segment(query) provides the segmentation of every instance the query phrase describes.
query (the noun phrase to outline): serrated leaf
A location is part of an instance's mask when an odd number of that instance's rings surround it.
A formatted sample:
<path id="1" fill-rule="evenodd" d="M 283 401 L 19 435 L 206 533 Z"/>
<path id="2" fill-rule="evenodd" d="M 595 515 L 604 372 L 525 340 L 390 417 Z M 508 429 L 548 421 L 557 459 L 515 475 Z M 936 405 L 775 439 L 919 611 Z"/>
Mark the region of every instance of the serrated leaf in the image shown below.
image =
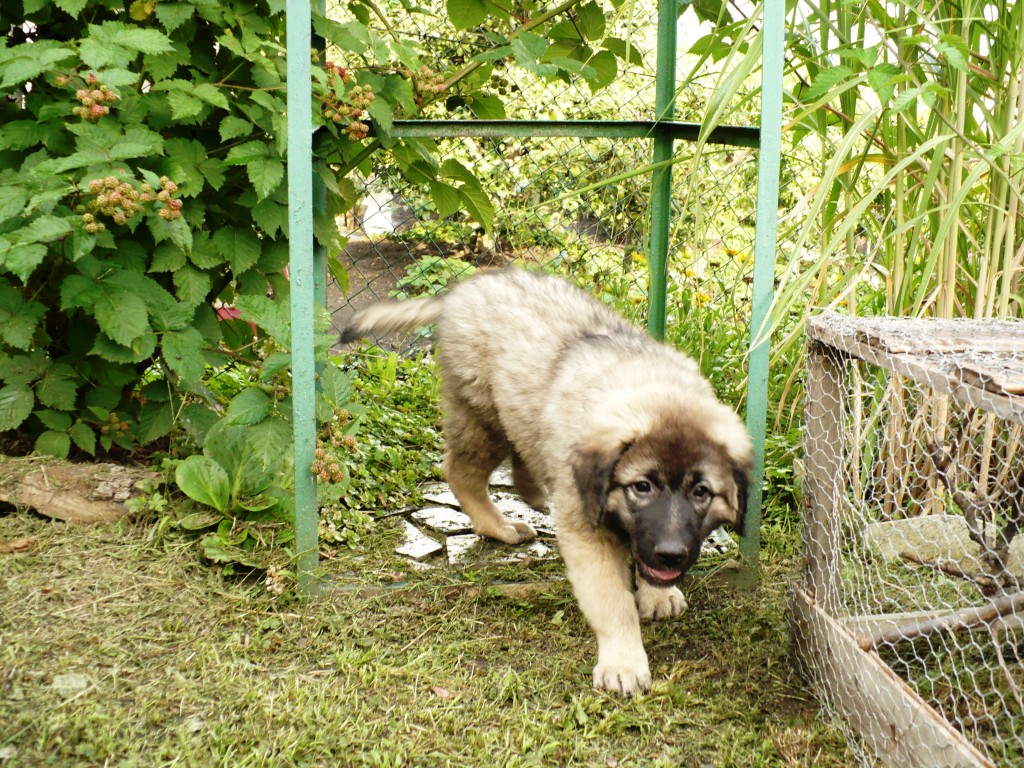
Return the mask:
<path id="1" fill-rule="evenodd" d="M 230 484 L 228 475 L 224 468 L 213 459 L 205 455 L 192 455 L 178 465 L 175 472 L 175 479 L 178 486 L 184 493 L 195 501 L 223 512 L 227 509 L 230 498 Z"/>
<path id="2" fill-rule="evenodd" d="M 157 335 L 151 331 L 147 331 L 129 346 L 124 346 L 110 339 L 103 333 L 98 333 L 89 354 L 94 354 L 107 361 L 126 364 L 137 363 L 150 359 L 156 350 L 157 342 Z"/>
<path id="3" fill-rule="evenodd" d="M 41 317 L 45 316 L 46 308 L 41 304 L 34 301 L 24 304 L 18 291 L 10 287 L 0 287 L 0 336 L 6 344 L 14 348 L 27 351 L 32 346 L 32 339 Z"/>
<path id="4" fill-rule="evenodd" d="M 19 278 L 23 283 L 27 283 L 32 274 L 45 258 L 47 253 L 47 247 L 39 242 L 27 245 L 14 245 L 4 248 L 2 239 L 0 241 L 0 271 L 6 270 Z"/>
<path id="5" fill-rule="evenodd" d="M 29 199 L 28 190 L 24 187 L 12 185 L 2 185 L 0 188 L 0 223 L 19 215 L 23 210 Z"/>
<path id="6" fill-rule="evenodd" d="M 214 106 L 225 109 L 229 109 L 229 104 L 225 95 L 217 86 L 212 83 L 197 83 L 193 91 L 193 95 L 205 102 Z"/>
<path id="7" fill-rule="evenodd" d="M 432 181 L 428 184 L 438 217 L 443 219 L 455 213 L 460 209 L 461 201 L 457 190 L 452 186 L 443 182 L 436 181 Z"/>
<path id="8" fill-rule="evenodd" d="M 938 39 L 934 44 L 935 48 L 944 55 L 949 65 L 955 69 L 964 72 L 969 70 L 967 59 L 970 55 L 970 50 L 966 41 L 958 35 L 948 34 L 940 34 Z"/>
<path id="9" fill-rule="evenodd" d="M 263 381 L 269 380 L 275 376 L 286 372 L 290 368 L 291 362 L 291 354 L 283 352 L 274 352 L 267 356 L 260 368 L 259 378 Z"/>
<path id="10" fill-rule="evenodd" d="M 266 198 L 252 207 L 252 216 L 253 220 L 261 230 L 272 238 L 276 237 L 277 233 L 287 234 L 288 220 L 288 208 L 272 198 Z"/>
<path id="11" fill-rule="evenodd" d="M 157 18 L 168 32 L 172 32 L 190 19 L 193 15 L 195 11 L 195 7 L 191 3 L 183 2 L 176 2 L 174 3 L 160 3 L 156 5 L 155 13 Z"/>
<path id="12" fill-rule="evenodd" d="M 203 110 L 203 103 L 200 99 L 189 93 L 182 91 L 169 91 L 166 98 L 171 109 L 172 116 L 176 120 L 187 120 L 196 116 Z"/>
<path id="13" fill-rule="evenodd" d="M 129 25 L 119 21 L 107 21 L 100 25 L 89 25 L 87 37 L 80 42 L 79 55 L 86 66 L 96 69 L 107 67 L 127 68 L 138 54 L 156 55 L 169 53 L 174 49 L 169 39 L 158 30 Z"/>
<path id="14" fill-rule="evenodd" d="M 615 57 L 610 51 L 599 51 L 587 61 L 588 65 L 593 68 L 596 77 L 587 81 L 592 92 L 595 93 L 599 90 L 606 87 L 616 80 L 618 73 L 618 65 Z"/>
<path id="15" fill-rule="evenodd" d="M 350 288 L 350 277 L 348 269 L 336 258 L 327 258 L 327 268 L 343 295 L 347 296 Z"/>
<path id="16" fill-rule="evenodd" d="M 611 52 L 617 57 L 635 66 L 644 66 L 644 59 L 642 54 L 638 49 L 635 44 L 630 44 L 619 38 L 608 37 L 602 43 L 602 47 Z"/>
<path id="17" fill-rule="evenodd" d="M 290 346 L 290 331 L 291 325 L 290 308 L 287 303 L 273 300 L 265 296 L 237 296 L 234 302 L 235 306 L 240 312 L 242 317 L 245 321 L 254 323 L 268 333 L 281 344 L 286 347 Z"/>
<path id="18" fill-rule="evenodd" d="M 61 459 L 66 459 L 69 453 L 71 443 L 69 435 L 65 432 L 59 432 L 51 430 L 46 430 L 40 434 L 36 441 L 34 448 L 35 452 L 40 454 L 49 455 Z"/>
<path id="19" fill-rule="evenodd" d="M 313 16 L 313 27 L 316 33 L 340 48 L 355 53 L 362 53 L 371 46 L 371 38 L 365 24 L 354 22 L 338 22 L 316 12 Z"/>
<path id="20" fill-rule="evenodd" d="M 211 246 L 221 259 L 230 263 L 232 269 L 236 276 L 248 270 L 257 263 L 261 255 L 262 243 L 258 237 L 253 231 L 237 227 L 225 227 L 216 231 L 211 238 Z"/>
<path id="21" fill-rule="evenodd" d="M 199 164 L 199 171 L 212 189 L 219 190 L 223 185 L 225 180 L 224 165 L 223 161 L 218 158 L 208 158 Z"/>
<path id="22" fill-rule="evenodd" d="M 595 2 L 590 2 L 577 7 L 577 26 L 585 40 L 599 40 L 604 36 L 606 23 L 604 13 L 601 7 Z"/>
<path id="23" fill-rule="evenodd" d="M 38 217 L 16 231 L 17 241 L 21 243 L 44 242 L 50 242 L 69 235 L 72 229 L 72 224 L 69 219 L 47 215 Z"/>
<path id="24" fill-rule="evenodd" d="M 20 426 L 32 411 L 35 402 L 35 398 L 30 388 L 23 384 L 10 384 L 0 389 L 0 433 L 15 429 Z"/>
<path id="25" fill-rule="evenodd" d="M 251 122 L 234 116 L 229 115 L 221 121 L 219 129 L 220 139 L 225 142 L 230 140 L 249 135 L 253 130 L 253 126 Z"/>
<path id="26" fill-rule="evenodd" d="M 39 401 L 44 405 L 61 410 L 70 411 L 74 409 L 77 395 L 77 385 L 74 370 L 65 365 L 55 364 L 48 368 L 36 386 L 36 394 Z"/>
<path id="27" fill-rule="evenodd" d="M 204 302 L 211 288 L 211 279 L 208 273 L 186 266 L 174 272 L 173 279 L 178 299 L 188 307 L 195 307 Z"/>
<path id="28" fill-rule="evenodd" d="M 224 161 L 226 165 L 246 165 L 254 161 L 267 158 L 272 154 L 269 146 L 266 142 L 260 141 L 250 141 L 232 148 L 228 153 Z"/>
<path id="29" fill-rule="evenodd" d="M 502 120 L 506 118 L 506 113 L 505 106 L 501 98 L 495 95 L 475 95 L 469 106 L 475 117 L 482 120 Z"/>
<path id="30" fill-rule="evenodd" d="M 34 79 L 50 70 L 56 63 L 73 57 L 76 53 L 71 49 L 62 47 L 57 41 L 43 39 L 29 43 L 24 43 L 5 51 L 2 70 L 3 76 L 0 87 L 16 86 Z"/>
<path id="31" fill-rule="evenodd" d="M 494 211 L 493 205 L 479 183 L 473 184 L 467 183 L 458 188 L 459 193 L 467 212 L 489 232 L 492 230 Z"/>
<path id="32" fill-rule="evenodd" d="M 85 423 L 79 422 L 72 425 L 68 431 L 68 435 L 76 447 L 94 457 L 96 450 L 96 438 L 95 431 Z"/>
<path id="33" fill-rule="evenodd" d="M 823 97 L 851 75 L 852 71 L 847 65 L 838 65 L 820 71 L 803 97 L 804 102 L 813 102 Z"/>
<path id="34" fill-rule="evenodd" d="M 132 292 L 115 290 L 100 296 L 94 306 L 95 317 L 100 328 L 108 337 L 125 347 L 129 347 L 149 329 L 149 323 L 146 305 L 142 298 Z"/>
<path id="35" fill-rule="evenodd" d="M 173 409 L 170 402 L 157 403 L 148 401 L 140 410 L 138 417 L 138 428 L 137 437 L 140 443 L 145 444 L 152 442 L 169 434 L 173 426 Z"/>
<path id="36" fill-rule="evenodd" d="M 44 409 L 35 411 L 36 417 L 49 429 L 62 432 L 67 432 L 72 425 L 72 418 L 70 414 L 60 411 L 48 409 Z"/>
<path id="37" fill-rule="evenodd" d="M 247 176 L 255 188 L 259 199 L 265 199 L 274 192 L 283 180 L 285 171 L 283 162 L 277 158 L 263 158 L 251 161 L 246 166 Z"/>
<path id="38" fill-rule="evenodd" d="M 546 52 L 548 45 L 547 41 L 542 37 L 533 33 L 526 32 L 518 36 L 511 44 L 517 64 L 527 71 L 542 77 L 551 77 L 558 74 L 558 68 L 553 65 L 541 62 L 541 58 Z"/>
<path id="39" fill-rule="evenodd" d="M 446 0 L 446 8 L 449 18 L 456 29 L 466 29 L 480 25 L 488 16 L 488 7 L 485 0 Z"/>
<path id="40" fill-rule="evenodd" d="M 352 394 L 352 375 L 332 365 L 325 365 L 320 372 L 319 384 L 321 393 L 334 407 L 340 407 L 348 404 Z"/>
<path id="41" fill-rule="evenodd" d="M 205 342 L 199 331 L 194 328 L 187 328 L 183 330 L 167 332 L 163 336 L 161 342 L 161 351 L 163 358 L 169 369 L 178 375 L 186 385 L 194 385 L 199 383 L 206 369 L 206 364 L 202 352 Z"/>
<path id="42" fill-rule="evenodd" d="M 259 387 L 249 387 L 244 389 L 230 401 L 224 418 L 228 424 L 249 426 L 260 423 L 269 416 L 273 408 L 274 399 Z"/>

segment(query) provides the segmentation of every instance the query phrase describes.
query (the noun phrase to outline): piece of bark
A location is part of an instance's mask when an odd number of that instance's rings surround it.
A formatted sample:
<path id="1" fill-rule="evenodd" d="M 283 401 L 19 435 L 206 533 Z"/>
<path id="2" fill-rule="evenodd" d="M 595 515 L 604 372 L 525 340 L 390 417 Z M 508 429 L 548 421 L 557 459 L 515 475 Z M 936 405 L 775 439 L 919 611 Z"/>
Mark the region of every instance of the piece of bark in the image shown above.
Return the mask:
<path id="1" fill-rule="evenodd" d="M 142 469 L 107 463 L 99 464 L 79 464 L 43 457 L 0 457 L 0 500 L 21 507 L 33 509 L 41 514 L 63 520 L 77 522 L 97 522 L 118 520 L 129 512 L 124 502 L 142 494 L 139 483 L 159 479 L 159 474 Z"/>

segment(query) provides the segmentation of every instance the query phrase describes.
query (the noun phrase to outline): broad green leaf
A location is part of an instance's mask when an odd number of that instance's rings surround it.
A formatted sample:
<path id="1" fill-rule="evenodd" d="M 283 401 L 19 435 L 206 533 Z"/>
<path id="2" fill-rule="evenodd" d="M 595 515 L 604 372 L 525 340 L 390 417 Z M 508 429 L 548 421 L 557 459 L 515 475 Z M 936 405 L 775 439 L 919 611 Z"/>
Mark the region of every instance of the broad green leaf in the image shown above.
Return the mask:
<path id="1" fill-rule="evenodd" d="M 365 25 L 355 22 L 337 22 L 321 14 L 317 13 L 313 15 L 313 27 L 316 33 L 340 48 L 355 53 L 361 53 L 367 50 L 371 44 L 371 37 Z"/>
<path id="2" fill-rule="evenodd" d="M 468 213 L 484 227 L 485 231 L 490 232 L 493 224 L 494 208 L 488 197 L 478 182 L 462 184 L 458 191 Z"/>
<path id="3" fill-rule="evenodd" d="M 70 450 L 71 441 L 67 432 L 59 432 L 52 430 L 46 430 L 40 434 L 36 441 L 34 448 L 37 453 L 53 456 L 60 459 L 67 458 Z"/>
<path id="4" fill-rule="evenodd" d="M 615 81 L 618 74 L 618 65 L 615 57 L 610 51 L 599 51 L 587 61 L 588 65 L 593 68 L 596 74 L 595 78 L 587 81 L 592 93 L 608 86 Z"/>
<path id="5" fill-rule="evenodd" d="M 576 11 L 577 17 L 577 25 L 584 38 L 591 41 L 601 39 L 605 32 L 605 16 L 601 7 L 596 2 L 590 2 L 577 7 Z"/>
<path id="6" fill-rule="evenodd" d="M 257 386 L 250 386 L 243 390 L 230 401 L 225 416 L 226 423 L 241 425 L 252 425 L 260 423 L 270 415 L 274 402 L 273 398 Z"/>
<path id="7" fill-rule="evenodd" d="M 263 200 L 276 190 L 283 180 L 285 171 L 283 162 L 274 156 L 250 161 L 246 166 L 247 175 L 256 190 L 258 197 Z"/>
<path id="8" fill-rule="evenodd" d="M 269 380 L 275 376 L 287 372 L 291 364 L 291 355 L 284 352 L 273 352 L 263 362 L 260 368 L 259 378 L 263 381 Z"/>
<path id="9" fill-rule="evenodd" d="M 280 232 L 285 235 L 288 230 L 288 208 L 275 200 L 272 196 L 257 203 L 253 206 L 251 211 L 253 220 L 264 233 L 273 238 Z"/>
<path id="10" fill-rule="evenodd" d="M 65 237 L 71 233 L 72 225 L 70 219 L 44 215 L 35 219 L 16 231 L 17 240 L 22 243 L 43 242 L 50 242 Z"/>
<path id="11" fill-rule="evenodd" d="M 290 346 L 290 333 L 291 325 L 290 306 L 284 302 L 276 301 L 265 296 L 237 296 L 234 303 L 245 321 L 254 323 L 268 333 L 281 344 L 286 347 Z"/>
<path id="12" fill-rule="evenodd" d="M 65 412 L 48 409 L 34 411 L 36 416 L 48 429 L 60 432 L 67 432 L 71 427 L 73 422 L 71 415 Z"/>
<path id="13" fill-rule="evenodd" d="M 129 347 L 149 329 L 149 321 L 146 305 L 142 298 L 132 292 L 114 290 L 100 296 L 94 306 L 95 317 L 100 328 L 111 339 L 124 346 Z"/>
<path id="14" fill-rule="evenodd" d="M 22 424 L 32 411 L 35 399 L 31 389 L 23 384 L 10 384 L 0 389 L 0 433 L 15 429 Z"/>
<path id="15" fill-rule="evenodd" d="M 211 278 L 207 273 L 193 268 L 188 265 L 172 273 L 178 299 L 187 306 L 195 307 L 205 301 L 211 287 Z"/>
<path id="16" fill-rule="evenodd" d="M 31 301 L 27 304 L 22 302 L 20 292 L 13 288 L 0 286 L 0 338 L 7 344 L 14 348 L 27 351 L 31 346 L 33 336 L 40 320 L 46 313 L 46 307 L 35 301 Z"/>
<path id="17" fill-rule="evenodd" d="M 192 455 L 178 465 L 175 474 L 175 479 L 178 486 L 186 495 L 198 502 L 214 508 L 223 513 L 228 507 L 230 499 L 230 482 L 227 472 L 218 462 L 206 455 Z"/>
<path id="18" fill-rule="evenodd" d="M 195 11 L 195 7 L 191 3 L 185 2 L 175 2 L 173 3 L 160 3 L 156 5 L 155 12 L 157 18 L 168 32 L 172 32 L 190 19 L 193 15 Z"/>
<path id="19" fill-rule="evenodd" d="M 236 276 L 241 274 L 252 268 L 258 261 L 261 254 L 262 244 L 257 235 L 251 230 L 235 227 L 226 227 L 216 231 L 211 238 L 211 246 L 220 256 L 222 260 L 230 263 L 232 270 Z"/>
<path id="20" fill-rule="evenodd" d="M 42 263 L 45 258 L 47 251 L 46 245 L 39 243 L 35 243 L 27 245 L 14 245 L 4 248 L 2 239 L 0 239 L 0 272 L 7 271 L 18 277 L 23 283 L 27 283 L 30 277 L 38 266 Z"/>
<path id="21" fill-rule="evenodd" d="M 130 346 L 124 346 L 112 340 L 103 333 L 98 333 L 89 354 L 94 354 L 107 361 L 118 363 L 138 363 L 150 359 L 156 350 L 158 340 L 156 334 L 151 331 L 147 331 L 141 336 L 133 341 Z"/>
<path id="22" fill-rule="evenodd" d="M 11 185 L 0 185 L 0 224 L 20 214 L 29 200 L 29 196 L 27 188 L 21 186 Z"/>
<path id="23" fill-rule="evenodd" d="M 175 120 L 185 121 L 189 120 L 199 114 L 203 108 L 203 101 L 191 94 L 183 91 L 169 91 L 166 97 L 173 116 Z"/>
<path id="24" fill-rule="evenodd" d="M 350 288 L 350 275 L 348 269 L 340 262 L 338 258 L 330 257 L 327 260 L 327 268 L 337 284 L 343 295 L 347 296 Z"/>
<path id="25" fill-rule="evenodd" d="M 251 568 L 266 567 L 264 563 L 250 551 L 228 544 L 218 535 L 213 535 L 203 538 L 200 542 L 200 546 L 203 552 L 204 557 L 213 562 L 224 563 L 236 563 Z"/>
<path id="26" fill-rule="evenodd" d="M 57 41 L 43 39 L 28 43 L 24 43 L 5 51 L 5 56 L 0 60 L 3 79 L 0 83 L 0 87 L 4 88 L 21 84 L 34 79 L 47 72 L 57 63 L 75 56 L 74 49 L 62 47 Z"/>
<path id="27" fill-rule="evenodd" d="M 944 55 L 948 64 L 956 70 L 964 72 L 969 71 L 968 60 L 971 54 L 970 49 L 966 41 L 958 35 L 950 34 L 940 34 L 938 40 L 934 42 L 934 47 Z"/>
<path id="28" fill-rule="evenodd" d="M 847 79 L 852 73 L 851 67 L 843 65 L 838 65 L 819 72 L 803 97 L 805 102 L 813 102 L 826 95 L 840 83 Z"/>
<path id="29" fill-rule="evenodd" d="M 228 153 L 225 159 L 225 165 L 246 165 L 254 161 L 268 158 L 272 156 L 270 148 L 266 142 L 260 141 L 250 141 L 232 148 Z"/>
<path id="30" fill-rule="evenodd" d="M 483 120 L 502 120 L 506 118 L 505 106 L 500 97 L 493 95 L 475 95 L 469 106 L 476 118 Z"/>
<path id="31" fill-rule="evenodd" d="M 183 330 L 167 332 L 163 336 L 161 342 L 161 350 L 163 358 L 169 369 L 179 376 L 186 385 L 194 385 L 199 383 L 206 369 L 206 364 L 202 352 L 205 342 L 199 331 L 194 328 L 187 328 Z"/>
<path id="32" fill-rule="evenodd" d="M 457 189 L 443 182 L 431 181 L 429 187 L 438 217 L 442 219 L 446 218 L 459 210 L 461 202 Z"/>
<path id="33" fill-rule="evenodd" d="M 222 515 L 212 512 L 205 511 L 199 512 L 191 513 L 182 518 L 178 523 L 178 527 L 184 530 L 191 531 L 198 531 L 213 528 L 219 525 L 223 519 Z"/>
<path id="34" fill-rule="evenodd" d="M 173 426 L 173 409 L 170 402 L 147 402 L 141 408 L 138 417 L 138 428 L 137 437 L 140 443 L 146 444 L 159 439 L 169 434 Z"/>
<path id="35" fill-rule="evenodd" d="M 632 45 L 621 39 L 612 37 L 607 37 L 602 42 L 602 47 L 611 52 L 618 58 L 628 62 L 629 64 L 641 67 L 644 66 L 644 59 L 642 54 L 637 48 L 635 44 Z"/>
<path id="36" fill-rule="evenodd" d="M 96 435 L 92 428 L 83 422 L 79 422 L 72 425 L 68 431 L 68 435 L 76 447 L 92 456 L 96 454 Z"/>
<path id="37" fill-rule="evenodd" d="M 541 58 L 546 52 L 548 45 L 547 41 L 542 37 L 533 33 L 527 32 L 518 36 L 511 44 L 518 65 L 529 72 L 542 77 L 551 77 L 558 74 L 558 68 L 553 65 L 541 62 Z"/>
<path id="38" fill-rule="evenodd" d="M 224 109 L 229 109 L 229 104 L 225 94 L 213 83 L 197 83 L 193 91 L 193 95 L 205 102 L 214 106 Z"/>
<path id="39" fill-rule="evenodd" d="M 221 121 L 219 129 L 221 140 L 225 142 L 248 135 L 253 132 L 254 127 L 250 121 L 234 116 L 229 115 Z"/>
<path id="40" fill-rule="evenodd" d="M 325 365 L 320 372 L 320 392 L 333 406 L 338 407 L 344 406 L 349 402 L 352 392 L 352 375 L 333 365 Z"/>
<path id="41" fill-rule="evenodd" d="M 480 25 L 488 16 L 488 6 L 484 0 L 446 0 L 446 7 L 449 18 L 456 29 L 466 29 Z"/>
<path id="42" fill-rule="evenodd" d="M 36 385 L 36 394 L 39 401 L 44 405 L 61 410 L 70 411 L 74 410 L 77 393 L 77 376 L 74 370 L 68 366 L 60 363 L 49 365 L 43 376 Z"/>

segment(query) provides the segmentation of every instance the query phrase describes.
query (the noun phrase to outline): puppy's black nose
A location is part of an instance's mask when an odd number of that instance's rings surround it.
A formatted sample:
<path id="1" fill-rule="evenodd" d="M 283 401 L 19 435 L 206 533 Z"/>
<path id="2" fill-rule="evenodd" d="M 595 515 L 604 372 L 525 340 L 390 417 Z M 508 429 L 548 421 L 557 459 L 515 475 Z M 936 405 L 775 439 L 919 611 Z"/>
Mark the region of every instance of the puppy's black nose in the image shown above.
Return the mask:
<path id="1" fill-rule="evenodd" d="M 679 542 L 660 542 L 654 546 L 654 553 L 658 557 L 662 564 L 669 566 L 677 566 L 682 564 L 688 559 L 689 551 L 687 547 Z"/>

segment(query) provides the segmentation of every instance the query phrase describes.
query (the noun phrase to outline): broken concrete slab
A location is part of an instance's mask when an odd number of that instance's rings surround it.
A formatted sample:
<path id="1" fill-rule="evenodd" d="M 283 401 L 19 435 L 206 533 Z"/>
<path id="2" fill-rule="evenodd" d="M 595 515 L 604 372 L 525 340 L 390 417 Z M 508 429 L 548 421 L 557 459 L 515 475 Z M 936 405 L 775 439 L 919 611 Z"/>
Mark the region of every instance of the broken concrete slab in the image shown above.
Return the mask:
<path id="1" fill-rule="evenodd" d="M 510 553 L 495 560 L 495 563 L 502 564 L 506 564 L 523 562 L 529 560 L 543 560 L 555 558 L 555 552 L 553 548 L 542 542 L 538 541 L 533 541 L 524 548 Z"/>
<path id="2" fill-rule="evenodd" d="M 394 551 L 398 554 L 420 561 L 440 552 L 444 549 L 442 544 L 427 536 L 411 523 L 403 520 L 405 531 L 405 541 Z"/>
<path id="3" fill-rule="evenodd" d="M 447 537 L 446 542 L 448 561 L 450 565 L 457 565 L 465 562 L 484 540 L 483 538 L 474 534 L 465 534 L 463 535 L 456 535 Z"/>
<path id="4" fill-rule="evenodd" d="M 465 533 L 472 530 L 472 522 L 468 515 L 458 510 L 447 507 L 430 507 L 414 511 L 411 516 L 416 522 L 437 532 L 446 534 Z"/>

